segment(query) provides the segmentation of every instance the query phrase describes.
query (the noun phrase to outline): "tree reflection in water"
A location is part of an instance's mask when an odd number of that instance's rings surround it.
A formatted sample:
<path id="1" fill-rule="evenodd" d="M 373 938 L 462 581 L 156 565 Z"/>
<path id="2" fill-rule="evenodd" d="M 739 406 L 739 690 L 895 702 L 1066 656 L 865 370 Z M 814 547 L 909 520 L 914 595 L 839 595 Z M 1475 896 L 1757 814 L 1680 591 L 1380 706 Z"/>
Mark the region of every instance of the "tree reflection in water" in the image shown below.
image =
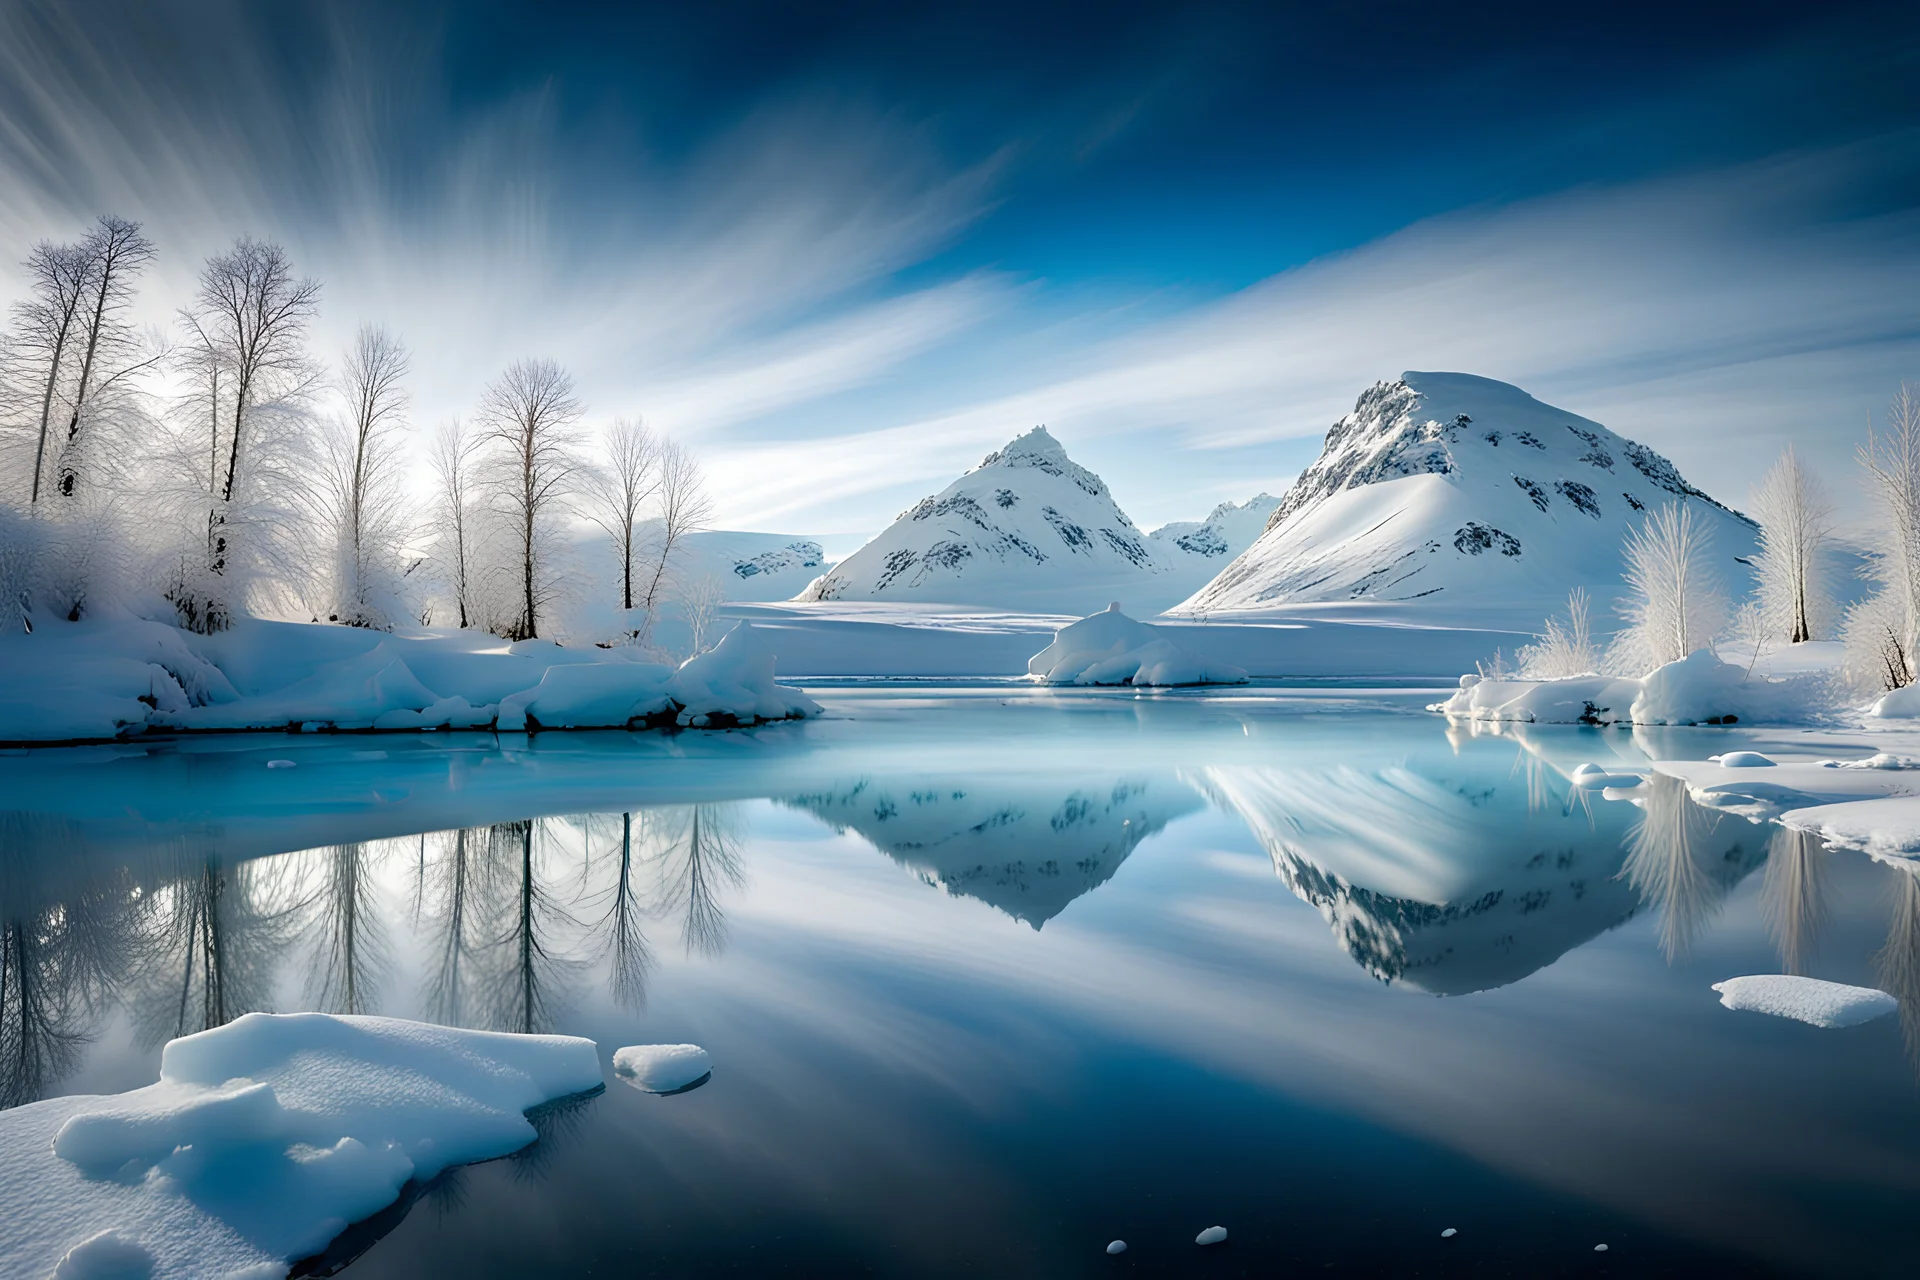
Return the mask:
<path id="1" fill-rule="evenodd" d="M 228 867 L 218 856 L 181 857 L 184 864 L 156 893 L 158 922 L 149 934 L 143 984 L 135 996 L 135 1020 L 148 1044 L 223 1025 L 246 1012 L 270 1009 L 275 973 L 295 941 L 309 900 L 298 893 L 296 867 L 285 858 L 266 858 Z"/>
<path id="2" fill-rule="evenodd" d="M 1770 841 L 1761 892 L 1761 908 L 1785 972 L 1804 975 L 1827 915 L 1826 889 L 1829 854 L 1816 835 L 1806 832 L 1780 827 Z"/>
<path id="3" fill-rule="evenodd" d="M 726 806 L 707 804 L 656 809 L 649 816 L 649 824 L 658 823 L 660 863 L 658 908 L 662 915 L 679 917 L 686 953 L 716 957 L 724 951 L 727 939 L 727 921 L 719 900 L 722 891 L 741 889 L 745 881 L 737 825 Z"/>
<path id="4" fill-rule="evenodd" d="M 1920 1072 L 1920 868 L 1905 862 L 1889 864 L 1892 881 L 1892 907 L 1886 940 L 1874 959 L 1880 987 L 1896 999 L 1906 1050 L 1916 1072 Z"/>
<path id="5" fill-rule="evenodd" d="M 1737 838 L 1729 841 L 1720 830 L 1722 816 L 1693 802 L 1683 781 L 1654 772 L 1647 780 L 1639 818 L 1627 837 L 1628 853 L 1621 873 L 1646 905 L 1659 911 L 1658 943 L 1669 962 L 1686 954 L 1699 930 L 1712 917 L 1749 865 L 1747 842 Z"/>
<path id="6" fill-rule="evenodd" d="M 317 953 L 310 986 L 310 1001 L 320 1011 L 355 1014 L 376 1012 L 378 1005 L 378 984 L 390 964 L 390 948 L 386 928 L 380 913 L 380 893 L 373 875 L 371 845 L 356 842 L 319 850 L 320 885 L 314 896 L 312 928 L 317 935 Z"/>

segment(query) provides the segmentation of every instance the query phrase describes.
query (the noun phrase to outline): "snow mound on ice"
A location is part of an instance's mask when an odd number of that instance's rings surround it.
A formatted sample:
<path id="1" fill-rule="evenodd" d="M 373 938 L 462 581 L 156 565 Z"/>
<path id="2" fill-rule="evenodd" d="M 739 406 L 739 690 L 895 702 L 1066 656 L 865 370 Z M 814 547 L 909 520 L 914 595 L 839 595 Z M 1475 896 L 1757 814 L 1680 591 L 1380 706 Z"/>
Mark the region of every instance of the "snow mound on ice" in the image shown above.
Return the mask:
<path id="1" fill-rule="evenodd" d="M 1052 643 L 1029 661 L 1029 676 L 1045 684 L 1164 686 L 1244 683 L 1248 678 L 1244 669 L 1199 658 L 1176 647 L 1160 629 L 1127 616 L 1114 601 L 1109 607 L 1058 630 Z"/>
<path id="2" fill-rule="evenodd" d="M 1775 761 L 1761 753 L 1750 751 L 1736 751 L 1723 754 L 1715 759 L 1722 768 L 1738 769 L 1743 768 L 1774 767 Z"/>
<path id="3" fill-rule="evenodd" d="M 1044 427 L 1036 427 L 993 453 L 939 493 L 917 503 L 871 541 L 810 584 L 799 601 L 886 600 L 1029 608 L 1045 612 L 1081 612 L 1114 595 L 1157 594 L 1172 602 L 1162 578 L 1169 570 L 1096 474 L 1073 462 Z"/>
<path id="4" fill-rule="evenodd" d="M 158 1083 L 120 1095 L 56 1098 L 0 1114 L 0 1140 L 13 1164 L 0 1189 L 9 1265 L 23 1275 L 200 1277 L 250 1270 L 279 1276 L 291 1262 L 315 1255 L 346 1227 L 392 1205 L 409 1179 L 426 1179 L 453 1165 L 507 1155 L 536 1139 L 528 1109 L 602 1086 L 597 1051 L 589 1040 L 460 1030 L 376 1017 L 254 1014 L 166 1045 Z"/>
<path id="5" fill-rule="evenodd" d="M 1920 685 L 1909 685 L 1885 694 L 1870 707 L 1867 713 L 1871 717 L 1893 719 L 1907 719 L 1920 718 Z"/>
<path id="6" fill-rule="evenodd" d="M 1582 676 L 1548 680 L 1462 676 L 1457 690 L 1445 701 L 1428 707 L 1452 718 L 1488 722 L 1559 724 L 1709 725 L 1803 723 L 1817 716 L 1825 698 L 1825 683 L 1817 677 L 1769 679 L 1723 661 L 1704 648 L 1683 659 L 1660 666 L 1642 678 Z"/>
<path id="7" fill-rule="evenodd" d="M 1603 610 L 1620 593 L 1623 537 L 1657 507 L 1674 502 L 1689 507 L 1709 540 L 1714 565 L 1736 589 L 1745 585 L 1756 539 L 1753 525 L 1687 482 L 1665 457 L 1594 422 L 1541 402 L 1511 384 L 1459 373 L 1409 372 L 1362 393 L 1353 412 L 1330 427 L 1322 453 L 1286 494 L 1259 540 L 1173 613 L 1247 611 L 1308 602 L 1458 600 L 1525 622 L 1562 608 L 1570 587 L 1586 586 Z"/>
<path id="8" fill-rule="evenodd" d="M 711 1057 L 705 1049 L 691 1044 L 628 1045 L 617 1050 L 613 1057 L 613 1067 L 621 1080 L 645 1092 L 663 1094 L 677 1092 L 688 1088 L 709 1076 L 712 1070 Z"/>
<path id="9" fill-rule="evenodd" d="M 1790 975 L 1757 975 L 1732 978 L 1712 986 L 1721 996 L 1721 1004 L 1730 1009 L 1751 1011 L 1794 1019 L 1824 1028 L 1846 1027 L 1869 1021 L 1895 1011 L 1898 1006 L 1893 996 L 1879 990 Z"/>
<path id="10" fill-rule="evenodd" d="M 1196 1236 L 1196 1245 L 1207 1246 L 1223 1242 L 1229 1237 L 1225 1227 L 1215 1225 L 1205 1229 Z"/>
<path id="11" fill-rule="evenodd" d="M 206 638 L 139 621 L 87 622 L 60 633 L 0 641 L 0 741 L 107 739 L 150 730 L 363 730 L 593 728 L 675 723 L 698 727 L 743 725 L 819 714 L 818 704 L 774 682 L 775 659 L 760 632 L 743 622 L 711 649 L 676 668 L 640 660 L 636 649 L 565 648 L 545 639 L 508 644 L 471 632 L 388 635 L 332 625 L 248 621 Z M 180 648 L 167 656 L 188 677 L 185 683 L 160 664 L 134 659 L 164 648 L 155 631 Z"/>

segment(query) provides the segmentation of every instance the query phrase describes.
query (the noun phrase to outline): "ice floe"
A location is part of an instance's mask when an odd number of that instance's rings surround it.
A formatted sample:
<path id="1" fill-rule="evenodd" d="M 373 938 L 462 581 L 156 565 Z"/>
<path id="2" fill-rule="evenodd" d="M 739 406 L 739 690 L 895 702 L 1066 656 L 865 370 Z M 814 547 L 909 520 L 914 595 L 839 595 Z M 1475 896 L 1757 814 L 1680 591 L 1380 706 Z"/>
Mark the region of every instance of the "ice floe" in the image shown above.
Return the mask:
<path id="1" fill-rule="evenodd" d="M 527 1110 L 602 1086 L 597 1050 L 589 1040 L 460 1030 L 377 1017 L 254 1014 L 166 1045 L 158 1083 L 118 1095 L 59 1097 L 0 1113 L 0 1148 L 8 1151 L 9 1175 L 0 1181 L 0 1253 L 6 1274 L 71 1278 L 139 1275 L 161 1280 L 239 1275 L 281 1276 L 291 1263 L 320 1253 L 339 1232 L 395 1202 L 408 1180 L 426 1180 L 453 1165 L 508 1155 L 536 1138 Z"/>
<path id="2" fill-rule="evenodd" d="M 1058 630 L 1052 643 L 1029 661 L 1029 676 L 1042 683 L 1060 685 L 1110 685 L 1165 686 L 1245 683 L 1248 677 L 1242 668 L 1196 656 L 1176 646 L 1167 636 L 1166 630 L 1135 620 L 1121 611 L 1118 603 Z"/>
<path id="3" fill-rule="evenodd" d="M 621 1047 L 613 1055 L 613 1066 L 619 1079 L 645 1092 L 661 1094 L 675 1093 L 689 1088 L 710 1076 L 712 1070 L 711 1057 L 705 1049 L 692 1044 L 653 1044 Z"/>
<path id="4" fill-rule="evenodd" d="M 1896 1011 L 1898 1004 L 1892 996 L 1880 990 L 1791 975 L 1752 975 L 1732 978 L 1712 986 L 1721 996 L 1721 1004 L 1730 1009 L 1757 1012 L 1796 1020 L 1827 1029 L 1857 1025 Z"/>
<path id="5" fill-rule="evenodd" d="M 1228 1236 L 1227 1230 L 1222 1226 L 1215 1225 L 1205 1229 L 1198 1234 L 1195 1239 L 1196 1244 L 1203 1246 L 1208 1246 L 1224 1242 Z"/>

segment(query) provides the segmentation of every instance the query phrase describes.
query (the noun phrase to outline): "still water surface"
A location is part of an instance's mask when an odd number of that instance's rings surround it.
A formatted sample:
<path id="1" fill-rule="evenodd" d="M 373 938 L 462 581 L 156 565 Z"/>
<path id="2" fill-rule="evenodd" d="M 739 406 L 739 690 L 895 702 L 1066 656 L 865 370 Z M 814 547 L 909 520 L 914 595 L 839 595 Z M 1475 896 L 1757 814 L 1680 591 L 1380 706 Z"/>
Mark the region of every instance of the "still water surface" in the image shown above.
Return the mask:
<path id="1" fill-rule="evenodd" d="M 620 1086 L 541 1117 L 542 1139 L 520 1157 L 455 1171 L 344 1240 L 313 1272 L 350 1264 L 353 1277 L 622 1275 L 1911 1275 L 1920 1238 L 1920 1089 L 1920 881 L 1914 873 L 1706 812 L 1658 780 L 1638 805 L 1572 793 L 1563 774 L 1587 759 L 1701 757 L 1739 744 L 1725 731 L 1544 730 L 1468 737 L 1420 711 L 1421 693 L 1325 689 L 1166 696 L 853 687 L 823 691 L 827 720 L 735 733 L 216 738 L 0 755 L 0 1104 L 151 1082 L 163 1040 L 261 1008 L 376 1012 L 470 1026 L 585 1034 L 602 1046 L 690 1040 L 714 1055 L 708 1085 L 664 1099 Z M 1835 1032 L 1722 1009 L 1709 984 L 1735 974 L 1784 971 L 1883 987 L 1901 999 L 1902 1017 Z M 1192 1236 L 1218 1222 L 1231 1241 L 1203 1254 Z"/>

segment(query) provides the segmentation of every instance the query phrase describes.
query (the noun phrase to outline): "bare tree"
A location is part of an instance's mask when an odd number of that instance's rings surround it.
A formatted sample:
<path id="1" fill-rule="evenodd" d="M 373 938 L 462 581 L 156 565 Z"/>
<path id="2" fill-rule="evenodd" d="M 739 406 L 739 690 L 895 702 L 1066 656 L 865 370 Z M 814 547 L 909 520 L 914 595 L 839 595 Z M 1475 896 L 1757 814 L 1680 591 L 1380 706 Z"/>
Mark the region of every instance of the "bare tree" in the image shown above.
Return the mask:
<path id="1" fill-rule="evenodd" d="M 660 605 L 673 585 L 673 574 L 690 535 L 705 528 L 712 517 L 712 502 L 706 493 L 700 468 L 692 454 L 676 441 L 663 440 L 658 447 L 658 517 L 652 540 L 650 569 L 640 603 L 646 614 L 639 642 L 645 646 Z"/>
<path id="2" fill-rule="evenodd" d="M 607 465 L 594 475 L 588 516 L 608 534 L 620 559 L 622 610 L 634 609 L 637 560 L 640 553 L 639 528 L 646 505 L 661 491 L 659 444 L 650 430 L 638 419 L 615 419 L 606 436 Z"/>
<path id="3" fill-rule="evenodd" d="M 79 246 L 41 242 L 35 245 L 22 265 L 29 281 L 30 297 L 15 307 L 16 336 L 10 354 L 32 370 L 39 400 L 35 450 L 29 497 L 30 505 L 37 505 L 42 495 L 50 431 L 54 418 L 54 405 L 83 313 L 83 300 L 88 281 L 87 256 Z"/>
<path id="4" fill-rule="evenodd" d="M 1623 607 L 1630 625 L 1623 637 L 1629 661 L 1654 666 L 1678 660 L 1710 642 L 1725 622 L 1726 600 L 1708 562 L 1707 542 L 1688 505 L 1670 504 L 1650 514 L 1643 527 L 1630 533 L 1626 543 L 1626 580 L 1633 592 Z"/>
<path id="5" fill-rule="evenodd" d="M 390 629 L 393 623 L 390 605 L 400 577 L 399 554 L 408 532 L 401 481 L 399 437 L 405 427 L 408 398 L 403 382 L 411 368 L 407 349 L 383 327 L 363 325 L 343 363 L 339 387 L 349 412 L 332 444 L 330 463 L 336 558 L 332 619 L 354 626 Z"/>
<path id="6" fill-rule="evenodd" d="M 581 469 L 573 429 L 582 413 L 570 376 L 550 358 L 516 361 L 484 391 L 479 415 L 484 436 L 494 448 L 491 490 L 513 527 L 520 598 L 518 616 L 506 625 L 506 637 L 515 640 L 537 637 L 540 608 L 551 600 L 551 584 L 547 569 L 552 522 L 564 511 Z"/>
<path id="7" fill-rule="evenodd" d="M 1889 408 L 1886 432 L 1876 432 L 1869 419 L 1867 441 L 1858 454 L 1884 519 L 1886 539 L 1876 558 L 1888 613 L 1897 612 L 1899 661 L 1888 665 L 1900 669 L 1903 684 L 1912 682 L 1916 638 L 1920 636 L 1920 387 L 1904 382 Z"/>
<path id="8" fill-rule="evenodd" d="M 155 253 L 137 223 L 114 216 L 103 216 L 78 248 L 86 278 L 80 337 L 82 344 L 77 382 L 72 395 L 58 483 L 61 496 L 74 497 L 87 451 L 82 435 L 95 401 L 103 399 L 135 373 L 157 364 L 166 354 L 164 346 L 145 352 L 131 325 L 123 318 L 134 297 L 134 284 Z"/>
<path id="9" fill-rule="evenodd" d="M 1535 644 L 1522 647 L 1517 655 L 1521 670 L 1528 678 L 1553 679 L 1588 674 L 1600 670 L 1600 655 L 1592 634 L 1590 597 L 1584 589 L 1576 588 L 1569 594 L 1567 620 L 1564 625 L 1558 617 L 1547 619 L 1544 631 Z"/>
<path id="10" fill-rule="evenodd" d="M 241 238 L 229 252 L 209 259 L 202 270 L 195 306 L 184 318 L 196 337 L 195 365 L 216 371 L 220 396 L 211 402 L 205 562 L 208 581 L 199 589 L 182 582 L 173 596 L 186 626 L 208 632 L 224 629 L 231 617 L 231 592 L 216 585 L 226 578 L 235 552 L 231 540 L 236 524 L 251 523 L 248 510 L 258 495 L 249 489 L 282 436 L 303 424 L 305 404 L 320 377 L 305 350 L 306 329 L 317 312 L 320 287 L 316 281 L 295 278 L 285 252 L 277 245 Z"/>
<path id="11" fill-rule="evenodd" d="M 478 454 L 485 440 L 456 418 L 442 425 L 436 433 L 430 457 L 437 483 L 439 525 L 444 558 L 448 567 L 448 584 L 454 593 L 459 627 L 463 629 L 471 625 L 474 609 L 474 577 L 475 531 L 473 526 Z"/>
<path id="12" fill-rule="evenodd" d="M 1796 645 L 1814 638 L 1827 610 L 1823 559 L 1831 531 L 1832 508 L 1819 481 L 1788 447 L 1755 492 L 1754 509 L 1760 523 L 1759 592 L 1761 608 L 1774 628 Z"/>

